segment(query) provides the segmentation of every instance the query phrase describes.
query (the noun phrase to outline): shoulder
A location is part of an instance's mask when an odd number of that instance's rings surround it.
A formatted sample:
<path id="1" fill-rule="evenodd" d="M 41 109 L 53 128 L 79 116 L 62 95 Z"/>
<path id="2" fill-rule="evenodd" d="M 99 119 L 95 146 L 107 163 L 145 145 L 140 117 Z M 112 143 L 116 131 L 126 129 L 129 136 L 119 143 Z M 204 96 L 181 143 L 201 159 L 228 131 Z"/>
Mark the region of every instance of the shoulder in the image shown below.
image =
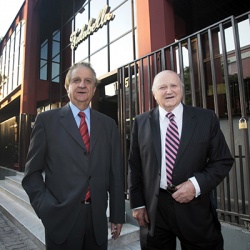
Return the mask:
<path id="1" fill-rule="evenodd" d="M 90 112 L 91 119 L 98 119 L 104 121 L 108 123 L 114 123 L 115 121 L 114 119 L 98 111 L 91 109 Z"/>
<path id="2" fill-rule="evenodd" d="M 142 120 L 147 119 L 153 117 L 158 117 L 159 115 L 159 111 L 158 107 L 157 107 L 153 109 L 140 114 L 135 116 L 135 119 L 138 120 Z"/>
<path id="3" fill-rule="evenodd" d="M 203 116 L 215 116 L 215 112 L 212 110 L 207 109 L 199 107 L 195 107 L 186 105 L 183 105 L 183 112 L 189 113 L 194 115 Z"/>
<path id="4" fill-rule="evenodd" d="M 40 113 L 36 116 L 39 117 L 44 118 L 49 117 L 53 117 L 60 114 L 63 109 L 64 108 L 58 108 L 56 109 L 48 110 Z"/>

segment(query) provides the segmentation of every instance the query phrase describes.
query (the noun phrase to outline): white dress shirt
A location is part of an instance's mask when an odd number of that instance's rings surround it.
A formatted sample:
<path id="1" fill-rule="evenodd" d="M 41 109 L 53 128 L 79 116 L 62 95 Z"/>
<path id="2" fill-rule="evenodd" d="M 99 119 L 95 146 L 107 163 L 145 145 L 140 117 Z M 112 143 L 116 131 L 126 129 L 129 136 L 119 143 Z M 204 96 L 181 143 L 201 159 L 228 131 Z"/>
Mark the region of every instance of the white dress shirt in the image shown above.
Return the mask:
<path id="1" fill-rule="evenodd" d="M 159 120 L 161 135 L 161 173 L 160 188 L 165 189 L 166 189 L 167 184 L 166 169 L 165 148 L 165 141 L 167 128 L 169 124 L 169 119 L 165 116 L 168 112 L 161 107 L 159 105 Z M 181 138 L 181 135 L 183 123 L 183 106 L 181 102 L 172 112 L 175 116 L 174 120 L 177 123 L 179 135 L 179 138 Z M 195 177 L 190 177 L 189 179 L 193 184 L 195 188 L 196 192 L 196 198 L 200 193 L 200 188 L 198 183 Z"/>

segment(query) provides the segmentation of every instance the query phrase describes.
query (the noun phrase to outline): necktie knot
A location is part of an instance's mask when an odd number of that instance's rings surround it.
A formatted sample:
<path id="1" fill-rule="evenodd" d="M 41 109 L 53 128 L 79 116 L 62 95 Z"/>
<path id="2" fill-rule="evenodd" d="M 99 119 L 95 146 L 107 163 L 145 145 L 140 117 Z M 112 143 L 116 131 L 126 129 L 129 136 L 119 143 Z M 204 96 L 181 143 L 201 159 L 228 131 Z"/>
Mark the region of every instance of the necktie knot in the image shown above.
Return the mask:
<path id="1" fill-rule="evenodd" d="M 79 118 L 84 118 L 85 120 L 85 113 L 84 112 L 80 112 L 77 114 L 81 117 Z"/>
<path id="2" fill-rule="evenodd" d="M 166 114 L 166 117 L 172 122 L 174 119 L 175 115 L 171 112 L 170 112 Z"/>

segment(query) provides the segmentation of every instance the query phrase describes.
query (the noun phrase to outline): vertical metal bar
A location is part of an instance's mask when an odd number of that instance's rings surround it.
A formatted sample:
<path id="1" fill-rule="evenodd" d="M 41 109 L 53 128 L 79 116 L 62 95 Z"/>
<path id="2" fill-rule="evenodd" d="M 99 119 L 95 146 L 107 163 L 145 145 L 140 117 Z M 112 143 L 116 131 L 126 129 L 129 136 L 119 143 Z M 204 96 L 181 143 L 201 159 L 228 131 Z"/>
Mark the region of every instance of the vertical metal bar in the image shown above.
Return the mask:
<path id="1" fill-rule="evenodd" d="M 117 85 L 118 93 L 118 119 L 119 129 L 121 141 L 121 146 L 122 152 L 126 151 L 125 150 L 126 146 L 126 125 L 124 117 L 124 100 L 125 102 L 124 93 L 124 89 L 125 83 L 124 85 L 125 73 L 125 68 L 123 67 L 118 69 L 118 77 L 117 75 L 118 83 L 118 87 Z M 124 169 L 125 173 L 124 178 L 125 190 L 127 190 L 127 158 L 125 154 L 123 153 L 123 159 Z"/>
<path id="2" fill-rule="evenodd" d="M 130 134 L 132 129 L 132 128 L 131 124 L 132 126 L 133 113 L 132 115 L 133 100 L 132 96 L 133 80 L 133 75 L 131 71 L 131 67 L 129 64 L 128 71 L 128 91 L 129 105 L 128 109 L 129 111 L 129 116 L 127 120 L 126 118 L 126 131 L 129 131 Z M 130 128 L 129 130 L 127 130 L 127 128 L 128 124 L 127 126 L 128 123 Z M 125 137 L 128 138 L 129 134 L 128 136 Z"/>
<path id="3" fill-rule="evenodd" d="M 173 47 L 174 46 L 170 46 L 170 52 L 169 50 L 170 56 L 170 69 L 174 71 L 175 71 L 174 62 Z"/>
<path id="4" fill-rule="evenodd" d="M 161 70 L 165 70 L 167 67 L 166 58 L 165 49 L 163 49 L 165 48 L 161 49 Z"/>
<path id="5" fill-rule="evenodd" d="M 239 145 L 239 160 L 240 176 L 241 192 L 241 197 L 242 205 L 241 209 L 243 214 L 247 213 L 246 212 L 246 202 L 245 198 L 244 183 L 244 179 L 243 162 L 242 145 Z"/>
<path id="6" fill-rule="evenodd" d="M 195 106 L 197 105 L 196 101 L 195 84 L 194 75 L 193 66 L 192 51 L 191 40 L 192 39 L 188 38 L 188 49 L 189 65 L 189 69 L 191 84 L 191 91 L 192 101 L 192 105 Z"/>
<path id="7" fill-rule="evenodd" d="M 131 0 L 131 4 L 132 20 L 132 37 L 133 37 L 132 41 L 133 45 L 133 60 L 137 59 L 136 58 L 136 48 L 135 39 L 136 41 L 135 34 L 135 25 L 134 10 L 135 12 L 134 7 L 134 2 L 135 1 Z"/>
<path id="8" fill-rule="evenodd" d="M 138 92 L 139 94 L 138 83 L 138 74 L 139 76 L 138 69 L 138 65 L 136 60 L 134 63 L 134 67 L 135 83 L 134 89 L 135 101 L 135 112 L 134 116 L 138 114 L 139 114 L 139 99 Z"/>
<path id="9" fill-rule="evenodd" d="M 203 54 L 202 47 L 201 34 L 199 33 L 197 34 L 198 48 L 198 54 L 199 62 L 200 78 L 200 82 L 202 97 L 202 106 L 203 108 L 207 108 L 207 101 L 205 81 L 204 69 L 203 60 Z"/>
<path id="10" fill-rule="evenodd" d="M 235 52 L 236 62 L 238 74 L 238 81 L 240 97 L 240 103 L 242 116 L 246 116 L 247 114 L 246 115 L 245 97 L 244 85 L 243 72 L 242 62 L 241 55 L 241 50 L 240 46 L 239 35 L 238 26 L 234 18 L 235 17 L 231 17 L 232 27 L 234 39 L 235 47 Z"/>
<path id="11" fill-rule="evenodd" d="M 144 85 L 144 68 L 143 59 L 140 59 L 140 109 L 141 113 L 145 112 L 145 103 L 144 99 L 145 101 L 144 94 L 145 96 Z"/>
<path id="12" fill-rule="evenodd" d="M 180 74 L 180 78 L 183 84 L 185 84 L 184 79 L 184 69 L 183 60 L 182 45 L 180 41 L 178 44 L 178 50 L 179 66 Z M 185 88 L 184 86 L 183 92 L 184 90 L 183 98 L 183 102 L 186 103 L 186 99 Z"/>
<path id="13" fill-rule="evenodd" d="M 152 109 L 152 101 L 151 86 L 152 85 L 151 82 L 151 60 L 150 60 L 151 58 L 149 54 L 147 57 L 147 68 L 148 74 L 147 78 L 148 77 L 147 83 L 148 87 L 147 85 L 148 99 L 148 105 L 149 109 Z"/>
<path id="14" fill-rule="evenodd" d="M 183 83 L 184 81 L 184 70 L 183 57 L 182 48 L 182 44 L 180 41 L 178 44 L 178 51 L 179 63 L 180 77 L 182 81 Z"/>
<path id="15" fill-rule="evenodd" d="M 209 44 L 210 62 L 211 68 L 212 82 L 213 86 L 214 102 L 214 108 L 217 115 L 219 117 L 218 103 L 217 88 L 216 74 L 215 70 L 214 55 L 214 51 L 212 38 L 212 34 L 211 29 L 208 29 L 208 36 Z"/>
<path id="16" fill-rule="evenodd" d="M 230 146 L 231 152 L 233 157 L 235 157 L 235 143 L 233 129 L 233 124 L 231 100 L 230 89 L 229 75 L 228 68 L 228 61 L 226 48 L 226 44 L 225 33 L 222 23 L 219 26 L 221 40 L 222 56 L 224 72 L 224 76 L 226 91 L 227 112 L 228 118 L 228 124 L 230 140 Z M 237 176 L 236 165 L 235 162 L 231 171 L 233 175 L 232 181 L 233 189 L 233 194 L 234 200 L 238 201 L 238 191 Z M 230 189 L 230 180 L 228 176 L 226 178 L 228 199 L 229 201 L 231 200 Z M 234 210 L 239 213 L 239 209 L 238 202 L 234 202 Z M 239 223 L 239 221 L 236 222 Z"/>
<path id="17" fill-rule="evenodd" d="M 157 63 L 158 65 L 157 52 L 154 52 L 153 55 L 154 69 L 153 67 L 154 71 L 154 75 L 156 75 L 158 72 Z"/>

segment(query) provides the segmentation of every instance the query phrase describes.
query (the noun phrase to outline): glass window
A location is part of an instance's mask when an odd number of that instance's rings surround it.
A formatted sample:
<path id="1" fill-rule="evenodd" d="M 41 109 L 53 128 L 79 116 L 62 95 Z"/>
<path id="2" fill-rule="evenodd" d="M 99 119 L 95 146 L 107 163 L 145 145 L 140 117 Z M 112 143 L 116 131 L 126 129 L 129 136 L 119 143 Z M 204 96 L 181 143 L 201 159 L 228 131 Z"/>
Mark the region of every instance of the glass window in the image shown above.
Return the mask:
<path id="1" fill-rule="evenodd" d="M 115 14 L 115 18 L 110 23 L 110 40 L 111 42 L 115 39 L 119 37 L 132 29 L 132 20 L 131 5 L 130 1 L 128 1 L 122 5 L 117 9 L 114 11 L 112 12 Z"/>
<path id="2" fill-rule="evenodd" d="M 92 35 L 90 37 L 90 54 L 91 54 L 99 49 L 104 46 L 107 45 L 107 26 L 104 26 L 101 28 L 96 32 Z"/>
<path id="3" fill-rule="evenodd" d="M 125 1 L 123 0 L 109 0 L 109 6 L 113 9 L 119 5 L 123 2 Z"/>
<path id="4" fill-rule="evenodd" d="M 98 77 L 102 75 L 107 73 L 108 71 L 108 65 L 107 52 L 107 48 L 105 48 L 100 51 L 92 56 L 91 56 L 90 60 L 91 64 L 95 70 Z"/>
<path id="5" fill-rule="evenodd" d="M 10 43 L 10 38 L 7 42 L 6 47 L 6 63 L 5 72 L 4 72 L 7 78 L 7 84 L 8 86 L 9 78 L 9 57 Z"/>
<path id="6" fill-rule="evenodd" d="M 91 0 L 90 3 L 90 18 L 95 18 L 96 20 L 101 10 L 107 5 L 107 1 L 105 0 L 101 0 L 95 1 L 97 0 Z"/>
<path id="7" fill-rule="evenodd" d="M 15 36 L 15 32 L 13 32 L 10 39 L 11 40 L 10 45 L 10 53 L 9 68 L 9 90 L 12 91 L 13 89 L 13 70 L 14 56 L 14 52 Z"/>
<path id="8" fill-rule="evenodd" d="M 42 43 L 41 48 L 41 56 L 40 54 L 41 59 L 48 60 L 48 39 L 47 39 Z"/>
<path id="9" fill-rule="evenodd" d="M 110 45 L 110 69 L 111 71 L 119 67 L 132 61 L 133 61 L 133 48 L 132 37 L 132 33 L 130 33 Z"/>
<path id="10" fill-rule="evenodd" d="M 19 31 L 16 32 L 15 47 L 15 51 L 14 66 L 14 70 L 13 81 L 15 85 L 16 88 L 18 85 L 18 78 L 19 62 L 19 56 L 20 50 L 19 52 L 20 44 L 20 29 L 16 29 Z M 20 25 L 16 26 L 19 27 L 20 27 Z"/>
<path id="11" fill-rule="evenodd" d="M 54 32 L 53 36 L 53 40 L 56 41 L 60 41 L 60 31 L 58 30 Z"/>
<path id="12" fill-rule="evenodd" d="M 40 79 L 43 80 L 47 80 L 47 67 L 42 67 L 40 70 Z"/>
<path id="13" fill-rule="evenodd" d="M 60 51 L 60 42 L 54 41 L 52 43 L 52 57 L 56 56 Z"/>
<path id="14" fill-rule="evenodd" d="M 89 8 L 85 7 L 85 11 L 82 13 L 78 13 L 75 18 L 75 32 L 78 29 L 83 29 L 81 28 L 85 25 L 88 25 L 89 18 L 88 15 L 88 9 Z"/>
<path id="15" fill-rule="evenodd" d="M 48 39 L 47 39 L 42 43 L 40 53 L 40 79 L 43 80 L 47 80 L 47 75 L 48 59 Z"/>
<path id="16" fill-rule="evenodd" d="M 56 56 L 60 51 L 60 31 L 58 31 L 54 32 L 54 33 L 52 45 L 52 57 Z"/>
<path id="17" fill-rule="evenodd" d="M 60 65 L 61 64 L 56 63 L 52 63 L 52 74 L 51 78 L 54 79 L 59 75 Z M 54 82 L 56 81 L 54 80 L 53 80 Z"/>
<path id="18" fill-rule="evenodd" d="M 85 41 L 79 45 L 78 46 L 75 52 L 75 61 L 78 62 L 83 60 L 83 59 L 88 57 L 88 42 L 87 40 Z"/>

